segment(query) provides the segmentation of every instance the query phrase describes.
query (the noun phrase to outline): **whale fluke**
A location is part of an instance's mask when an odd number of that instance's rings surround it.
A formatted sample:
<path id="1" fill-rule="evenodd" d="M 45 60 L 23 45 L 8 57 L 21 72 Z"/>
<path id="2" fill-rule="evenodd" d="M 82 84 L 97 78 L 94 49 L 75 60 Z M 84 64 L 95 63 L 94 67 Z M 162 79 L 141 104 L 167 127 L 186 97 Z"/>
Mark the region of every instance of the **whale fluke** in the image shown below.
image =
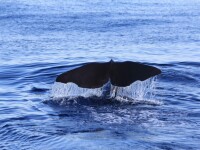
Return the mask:
<path id="1" fill-rule="evenodd" d="M 161 70 L 155 67 L 146 65 L 136 62 L 127 61 L 123 62 L 114 62 L 112 59 L 110 62 L 100 63 L 96 62 L 90 63 L 87 64 L 72 70 L 63 73 L 56 78 L 56 82 L 66 83 L 71 82 L 72 82 L 83 88 L 97 88 L 101 87 L 110 80 L 110 83 L 115 86 L 123 87 L 128 86 L 134 82 L 138 80 L 143 81 L 149 78 L 157 75 L 161 73 Z"/>

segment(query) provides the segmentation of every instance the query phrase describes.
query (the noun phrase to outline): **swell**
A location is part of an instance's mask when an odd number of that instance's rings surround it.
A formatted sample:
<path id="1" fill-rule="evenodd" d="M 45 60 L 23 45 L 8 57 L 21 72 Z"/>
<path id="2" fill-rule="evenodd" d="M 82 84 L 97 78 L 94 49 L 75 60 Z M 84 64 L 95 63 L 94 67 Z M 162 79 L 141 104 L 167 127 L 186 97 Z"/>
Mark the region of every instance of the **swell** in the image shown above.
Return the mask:
<path id="1" fill-rule="evenodd" d="M 162 73 L 159 78 L 161 81 L 168 82 L 172 82 L 181 83 L 185 84 L 198 86 L 200 82 L 199 78 L 200 74 L 200 62 L 170 62 L 172 63 L 164 64 L 156 64 L 156 65 L 161 67 Z"/>
<path id="2" fill-rule="evenodd" d="M 61 65 L 53 63 L 34 63 L 32 64 L 14 65 L 8 65 L 10 66 L 4 65 L 5 66 L 0 66 L 1 70 L 0 71 L 0 78 L 4 80 L 3 81 L 2 84 L 13 85 L 20 85 L 30 83 L 36 83 L 40 82 L 53 83 L 57 75 L 64 71 L 66 71 L 70 69 L 79 66 L 77 65 Z"/>

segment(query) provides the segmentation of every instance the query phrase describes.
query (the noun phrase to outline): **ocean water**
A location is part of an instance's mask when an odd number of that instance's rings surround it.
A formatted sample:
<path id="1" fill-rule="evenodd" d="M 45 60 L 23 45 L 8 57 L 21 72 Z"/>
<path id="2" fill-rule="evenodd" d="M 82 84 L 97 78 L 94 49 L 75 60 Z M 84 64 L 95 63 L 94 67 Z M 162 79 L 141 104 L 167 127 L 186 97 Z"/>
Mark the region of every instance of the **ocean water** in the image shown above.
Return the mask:
<path id="1" fill-rule="evenodd" d="M 62 149 L 100 150 L 141 149 L 158 150 L 193 150 L 200 149 L 200 18 L 200 0 L 164 0 L 160 1 L 156 0 L 73 0 L 0 0 L 0 149 L 5 150 L 27 149 L 36 150 L 42 149 L 49 150 Z M 63 72 L 93 61 L 105 62 L 110 60 L 123 61 L 129 60 L 144 63 L 157 67 L 162 70 L 162 74 L 153 79 L 144 82 L 138 82 L 124 89 L 120 89 L 123 96 L 133 96 L 134 99 L 99 100 L 95 97 L 79 97 L 68 99 L 66 88 L 71 90 L 72 95 L 83 96 L 87 90 L 78 88 L 74 85 L 65 85 L 59 86 L 54 83 L 57 76 Z M 147 98 L 145 93 L 152 95 Z M 98 94 L 99 90 L 91 92 Z"/>

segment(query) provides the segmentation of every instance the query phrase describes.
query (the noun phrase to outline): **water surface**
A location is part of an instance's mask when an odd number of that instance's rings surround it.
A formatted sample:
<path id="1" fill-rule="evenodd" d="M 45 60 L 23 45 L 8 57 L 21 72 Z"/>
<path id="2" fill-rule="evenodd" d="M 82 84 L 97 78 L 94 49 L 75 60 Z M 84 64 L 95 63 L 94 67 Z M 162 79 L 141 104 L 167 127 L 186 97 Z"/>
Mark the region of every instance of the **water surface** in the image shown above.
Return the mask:
<path id="1" fill-rule="evenodd" d="M 200 133 L 200 60 L 200 18 L 200 4 L 198 0 L 181 0 L 175 1 L 169 0 L 159 1 L 153 0 L 149 1 L 145 0 L 140 1 L 122 0 L 117 1 L 113 0 L 70 1 L 60 0 L 0 0 L 0 7 L 0 133 L 0 149 L 95 149 L 150 149 L 154 150 L 185 149 L 199 149 Z M 111 59 L 118 61 L 136 61 L 155 66 L 162 70 L 162 74 L 157 77 L 152 90 L 155 95 L 153 99 L 140 99 L 134 103 L 114 101 L 96 101 L 96 99 L 80 99 L 73 103 L 69 102 L 65 99 L 59 101 L 52 98 L 52 87 L 57 76 L 63 72 L 93 61 L 107 61 Z"/>

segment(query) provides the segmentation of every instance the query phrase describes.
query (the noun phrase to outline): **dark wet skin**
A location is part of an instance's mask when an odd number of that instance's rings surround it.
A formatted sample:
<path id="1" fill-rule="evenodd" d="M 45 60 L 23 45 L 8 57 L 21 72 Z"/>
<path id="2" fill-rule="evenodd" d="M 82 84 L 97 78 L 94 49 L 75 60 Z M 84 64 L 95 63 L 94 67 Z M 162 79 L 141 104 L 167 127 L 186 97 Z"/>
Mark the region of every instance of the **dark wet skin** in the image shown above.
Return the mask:
<path id="1" fill-rule="evenodd" d="M 78 68 L 63 73 L 56 78 L 56 82 L 66 83 L 71 82 L 72 82 L 83 88 L 99 88 L 109 82 L 114 86 L 123 87 L 129 86 L 129 85 L 138 80 L 143 81 L 149 78 L 157 75 L 161 73 L 161 70 L 155 67 L 135 62 L 128 61 L 122 62 L 114 62 L 112 59 L 110 62 L 102 63 L 95 62 L 93 63 L 89 63 Z"/>

